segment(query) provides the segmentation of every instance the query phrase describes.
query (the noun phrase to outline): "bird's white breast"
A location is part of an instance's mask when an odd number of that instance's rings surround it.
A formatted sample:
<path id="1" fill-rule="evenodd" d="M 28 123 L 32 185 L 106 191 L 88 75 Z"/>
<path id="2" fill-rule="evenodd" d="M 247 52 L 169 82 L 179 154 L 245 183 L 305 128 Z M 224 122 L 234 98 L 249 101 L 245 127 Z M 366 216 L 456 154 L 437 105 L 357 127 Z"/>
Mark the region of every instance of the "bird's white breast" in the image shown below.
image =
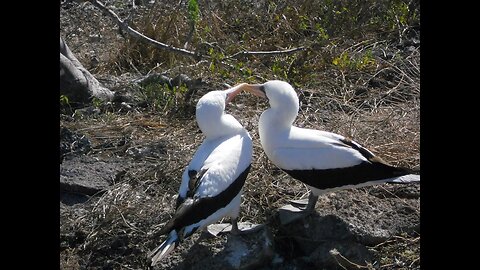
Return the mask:
<path id="1" fill-rule="evenodd" d="M 240 174 L 251 164 L 252 152 L 252 142 L 248 133 L 245 131 L 240 134 L 227 137 L 223 137 L 213 140 L 208 140 L 204 142 L 195 155 L 186 171 L 194 166 L 196 171 L 207 170 L 203 176 L 195 195 L 201 197 L 211 197 L 216 195 L 224 190 L 239 177 Z M 185 193 L 188 186 L 188 180 L 183 179 L 180 191 Z"/>

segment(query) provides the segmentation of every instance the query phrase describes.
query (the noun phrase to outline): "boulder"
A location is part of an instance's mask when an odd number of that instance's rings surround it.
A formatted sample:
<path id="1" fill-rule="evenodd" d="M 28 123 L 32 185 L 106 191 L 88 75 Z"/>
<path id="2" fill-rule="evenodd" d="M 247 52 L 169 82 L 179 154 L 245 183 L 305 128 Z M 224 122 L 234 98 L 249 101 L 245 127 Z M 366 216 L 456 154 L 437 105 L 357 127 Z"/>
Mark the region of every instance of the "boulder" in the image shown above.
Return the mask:
<path id="1" fill-rule="evenodd" d="M 123 171 L 125 166 L 113 160 L 103 161 L 97 158 L 86 156 L 76 156 L 64 160 L 60 167 L 60 193 L 70 193 L 88 195 L 93 195 L 106 189 L 111 185 L 112 185 L 117 175 L 121 174 Z"/>

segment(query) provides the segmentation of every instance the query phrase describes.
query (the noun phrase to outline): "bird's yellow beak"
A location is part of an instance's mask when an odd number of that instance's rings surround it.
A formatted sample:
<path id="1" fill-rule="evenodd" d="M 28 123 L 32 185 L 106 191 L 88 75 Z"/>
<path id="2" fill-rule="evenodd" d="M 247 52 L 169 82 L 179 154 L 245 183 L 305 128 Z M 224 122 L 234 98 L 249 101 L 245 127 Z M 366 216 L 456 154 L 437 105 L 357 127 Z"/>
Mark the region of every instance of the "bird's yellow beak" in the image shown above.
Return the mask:
<path id="1" fill-rule="evenodd" d="M 264 88 L 264 85 L 262 84 L 245 84 L 242 88 L 247 91 L 255 95 L 263 98 L 267 98 Z"/>
<path id="2" fill-rule="evenodd" d="M 238 95 L 243 89 L 244 86 L 245 88 L 246 83 L 241 83 L 225 91 L 227 92 L 225 105 L 226 105 L 234 99 L 236 95 Z"/>
<path id="3" fill-rule="evenodd" d="M 265 93 L 263 84 L 253 84 L 241 83 L 227 90 L 226 104 L 230 103 L 235 97 L 237 95 L 243 90 L 247 91 L 255 95 L 263 98 L 267 98 L 266 94 Z"/>

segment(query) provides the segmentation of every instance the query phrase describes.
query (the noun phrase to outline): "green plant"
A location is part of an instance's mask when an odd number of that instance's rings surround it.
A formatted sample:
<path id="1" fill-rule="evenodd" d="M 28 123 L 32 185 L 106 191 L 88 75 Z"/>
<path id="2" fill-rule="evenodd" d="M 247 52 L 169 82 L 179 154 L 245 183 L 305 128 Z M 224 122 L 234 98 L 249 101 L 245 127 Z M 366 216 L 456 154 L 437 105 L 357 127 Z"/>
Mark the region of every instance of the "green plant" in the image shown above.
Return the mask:
<path id="1" fill-rule="evenodd" d="M 324 29 L 320 23 L 316 23 L 315 26 L 315 28 L 318 33 L 317 41 L 324 41 L 329 39 L 329 36 L 325 28 Z"/>
<path id="2" fill-rule="evenodd" d="M 60 108 L 62 113 L 67 114 L 71 114 L 73 111 L 73 109 L 69 99 L 68 96 L 64 95 L 60 95 Z"/>
<path id="3" fill-rule="evenodd" d="M 225 55 L 221 52 L 214 50 L 214 48 L 210 47 L 208 51 L 208 54 L 210 58 L 210 63 L 209 68 L 211 72 L 220 72 L 223 70 L 220 68 L 221 64 L 220 62 L 225 58 Z"/>
<path id="4" fill-rule="evenodd" d="M 307 30 L 309 22 L 308 17 L 304 15 L 300 15 L 299 17 L 300 21 L 298 28 L 302 30 Z"/>
<path id="5" fill-rule="evenodd" d="M 366 51 L 360 59 L 359 63 L 357 65 L 358 69 L 362 69 L 369 68 L 375 66 L 376 62 L 374 58 L 371 50 L 366 50 Z"/>
<path id="6" fill-rule="evenodd" d="M 104 101 L 96 97 L 93 97 L 92 99 L 92 103 L 94 107 L 99 108 L 101 107 L 104 102 Z"/>
<path id="7" fill-rule="evenodd" d="M 69 98 L 65 95 L 60 95 L 60 105 L 63 106 L 68 106 L 66 105 L 70 106 Z"/>
<path id="8" fill-rule="evenodd" d="M 200 13 L 198 2 L 197 0 L 188 0 L 188 17 L 191 22 L 195 24 L 199 21 Z"/>
<path id="9" fill-rule="evenodd" d="M 167 84 L 154 83 L 146 85 L 143 89 L 144 97 L 144 101 L 153 109 L 162 111 L 176 107 L 180 106 L 184 103 L 183 97 L 188 89 L 185 85 L 169 87 Z"/>
<path id="10" fill-rule="evenodd" d="M 281 79 L 286 79 L 288 78 L 287 69 L 281 64 L 283 63 L 279 61 L 275 61 L 272 66 L 271 69 L 271 70 L 273 74 Z"/>
<path id="11" fill-rule="evenodd" d="M 388 9 L 384 18 L 387 24 L 391 30 L 395 30 L 395 29 L 404 27 L 408 23 L 409 17 L 409 13 L 410 15 L 408 4 L 404 2 L 393 2 L 389 8 Z M 415 13 L 412 15 L 414 16 L 417 14 Z"/>
<path id="12" fill-rule="evenodd" d="M 375 66 L 376 62 L 371 51 L 372 50 L 366 50 L 363 54 L 359 55 L 351 55 L 346 50 L 332 60 L 332 64 L 342 70 L 351 70 L 358 71 L 365 70 L 371 68 Z"/>
<path id="13" fill-rule="evenodd" d="M 332 62 L 332 64 L 340 68 L 341 69 L 345 69 L 350 66 L 351 62 L 350 58 L 346 52 L 342 52 L 339 56 L 334 58 Z"/>

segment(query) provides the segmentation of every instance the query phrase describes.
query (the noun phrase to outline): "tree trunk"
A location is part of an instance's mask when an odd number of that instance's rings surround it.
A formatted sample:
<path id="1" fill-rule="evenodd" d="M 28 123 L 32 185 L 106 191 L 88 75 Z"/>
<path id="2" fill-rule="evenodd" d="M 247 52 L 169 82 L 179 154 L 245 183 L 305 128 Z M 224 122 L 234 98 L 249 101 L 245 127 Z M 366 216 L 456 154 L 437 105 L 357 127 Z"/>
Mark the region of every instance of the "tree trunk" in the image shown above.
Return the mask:
<path id="1" fill-rule="evenodd" d="M 62 38 L 60 38 L 60 94 L 68 97 L 69 101 L 72 105 L 80 105 L 88 103 L 91 101 L 92 97 L 95 97 L 105 101 L 111 101 L 114 96 L 114 92 L 100 85 L 97 79 L 87 70 L 83 66 L 73 54 L 68 47 Z"/>

